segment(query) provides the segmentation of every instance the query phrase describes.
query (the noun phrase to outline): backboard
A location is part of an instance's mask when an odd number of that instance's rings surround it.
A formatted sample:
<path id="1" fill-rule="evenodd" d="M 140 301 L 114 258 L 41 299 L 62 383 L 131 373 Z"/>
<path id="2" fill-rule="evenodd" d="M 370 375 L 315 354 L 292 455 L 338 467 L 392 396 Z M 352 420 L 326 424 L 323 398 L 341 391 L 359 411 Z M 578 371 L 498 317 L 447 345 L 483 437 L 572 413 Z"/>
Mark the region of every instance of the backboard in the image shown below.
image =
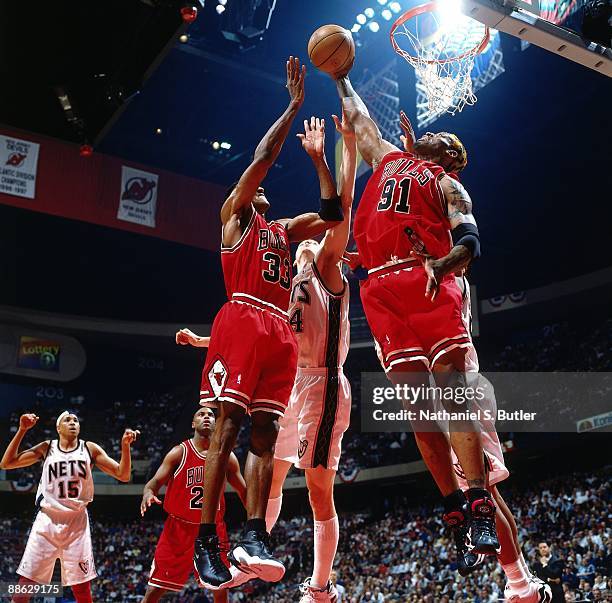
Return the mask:
<path id="1" fill-rule="evenodd" d="M 495 29 L 517 37 L 607 76 L 612 78 L 612 49 L 585 39 L 578 33 L 559 25 L 570 15 L 578 0 L 463 0 L 461 9 L 463 13 Z"/>

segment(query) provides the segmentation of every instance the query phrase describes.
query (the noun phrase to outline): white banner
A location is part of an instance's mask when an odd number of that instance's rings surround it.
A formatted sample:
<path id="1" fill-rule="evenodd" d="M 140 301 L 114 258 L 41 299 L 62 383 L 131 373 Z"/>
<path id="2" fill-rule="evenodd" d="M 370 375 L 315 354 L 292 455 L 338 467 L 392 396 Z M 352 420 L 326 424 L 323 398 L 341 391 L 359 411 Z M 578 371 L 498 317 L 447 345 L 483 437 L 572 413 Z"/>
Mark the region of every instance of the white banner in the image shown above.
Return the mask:
<path id="1" fill-rule="evenodd" d="M 122 165 L 121 190 L 117 218 L 123 220 L 154 228 L 155 224 L 156 207 L 158 186 L 158 175 Z"/>
<path id="2" fill-rule="evenodd" d="M 0 135 L 0 192 L 12 195 L 34 199 L 38 157 L 40 144 L 7 136 Z"/>

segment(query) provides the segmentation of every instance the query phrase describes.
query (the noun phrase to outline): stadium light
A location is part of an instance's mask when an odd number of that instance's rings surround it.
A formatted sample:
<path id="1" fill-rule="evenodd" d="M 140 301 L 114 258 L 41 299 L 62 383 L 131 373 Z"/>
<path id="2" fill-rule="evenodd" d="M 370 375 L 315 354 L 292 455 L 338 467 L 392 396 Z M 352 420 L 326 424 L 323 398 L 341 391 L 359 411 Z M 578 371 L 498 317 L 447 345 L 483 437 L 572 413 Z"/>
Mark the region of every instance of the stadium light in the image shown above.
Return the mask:
<path id="1" fill-rule="evenodd" d="M 395 1 L 389 4 L 389 8 L 395 13 L 399 13 L 401 10 L 401 6 L 399 2 Z"/>
<path id="2" fill-rule="evenodd" d="M 220 143 L 218 141 L 214 141 L 212 144 L 213 149 L 215 150 L 219 150 L 220 146 Z"/>
<path id="3" fill-rule="evenodd" d="M 221 142 L 220 144 L 220 148 L 223 149 L 227 150 L 231 149 L 231 144 L 227 142 Z"/>
<path id="4" fill-rule="evenodd" d="M 366 15 L 361 13 L 357 15 L 356 20 L 358 24 L 363 25 L 367 22 L 367 17 L 365 16 Z"/>
<path id="5" fill-rule="evenodd" d="M 225 6 L 227 4 L 227 0 L 218 0 L 218 4 Z"/>
<path id="6" fill-rule="evenodd" d="M 223 4 L 218 4 L 216 7 L 216 11 L 220 16 L 225 10 L 225 6 L 221 5 Z"/>
<path id="7" fill-rule="evenodd" d="M 386 5 L 386 4 L 388 0 L 378 0 L 378 3 L 383 6 Z"/>
<path id="8" fill-rule="evenodd" d="M 356 23 L 352 26 L 351 31 L 353 33 L 357 33 L 361 29 L 361 25 L 358 23 Z"/>
<path id="9" fill-rule="evenodd" d="M 388 21 L 392 18 L 392 12 L 388 9 L 384 9 L 381 14 L 384 19 Z"/>
<path id="10" fill-rule="evenodd" d="M 440 23 L 442 27 L 446 29 L 459 27 L 465 20 L 465 18 L 461 11 L 461 4 L 460 0 L 439 0 L 437 3 L 437 12 L 440 18 Z"/>
<path id="11" fill-rule="evenodd" d="M 368 26 L 370 30 L 371 31 L 375 33 L 379 31 L 380 29 L 380 25 L 375 21 L 371 21 Z"/>
<path id="12" fill-rule="evenodd" d="M 374 9 L 370 7 L 369 7 L 364 10 L 364 15 L 365 13 L 366 17 L 371 18 L 374 16 Z"/>

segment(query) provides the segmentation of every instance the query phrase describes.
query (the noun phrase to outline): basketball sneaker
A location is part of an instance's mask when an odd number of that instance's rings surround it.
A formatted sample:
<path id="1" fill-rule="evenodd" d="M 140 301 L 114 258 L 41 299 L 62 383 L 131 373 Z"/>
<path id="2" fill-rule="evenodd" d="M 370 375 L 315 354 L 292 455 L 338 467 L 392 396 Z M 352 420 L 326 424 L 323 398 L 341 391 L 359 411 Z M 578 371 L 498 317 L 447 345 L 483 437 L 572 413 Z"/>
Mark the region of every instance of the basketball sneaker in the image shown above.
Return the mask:
<path id="1" fill-rule="evenodd" d="M 509 603 L 551 603 L 552 599 L 552 592 L 549 586 L 537 578 L 529 582 L 527 589 L 517 590 L 519 589 L 513 589 L 510 584 L 507 584 L 504 591 L 504 598 Z"/>
<path id="2" fill-rule="evenodd" d="M 483 563 L 485 556 L 470 551 L 467 545 L 470 524 L 469 517 L 469 503 L 466 502 L 460 509 L 452 511 L 443 515 L 443 519 L 445 523 L 451 530 L 457 551 L 457 561 L 459 574 L 464 577 L 476 570 L 479 565 Z"/>
<path id="3" fill-rule="evenodd" d="M 243 584 L 257 577 L 254 573 L 248 573 L 235 566 L 230 564 L 229 570 L 232 577 L 231 581 L 226 584 L 224 588 L 229 589 L 234 588 Z"/>
<path id="4" fill-rule="evenodd" d="M 285 567 L 281 562 L 274 558 L 270 551 L 269 533 L 262 531 L 251 530 L 246 532 L 241 540 L 228 555 L 230 562 L 237 567 L 247 573 L 255 574 L 256 577 L 267 582 L 278 582 L 283 576 L 285 572 Z"/>
<path id="5" fill-rule="evenodd" d="M 215 535 L 204 537 L 200 537 L 196 538 L 195 542 L 193 562 L 194 562 L 194 573 L 197 580 L 201 586 L 214 591 L 224 588 L 232 579 L 231 573 L 222 560 L 218 536 Z"/>
<path id="6" fill-rule="evenodd" d="M 338 600 L 338 593 L 336 587 L 329 580 L 325 588 L 321 589 L 316 588 L 311 585 L 311 578 L 307 578 L 300 586 L 300 590 L 303 596 L 300 599 L 300 603 L 312 603 L 321 602 L 329 603 L 327 602 L 336 603 Z"/>
<path id="7" fill-rule="evenodd" d="M 496 506 L 490 496 L 482 496 L 470 500 L 470 509 L 471 521 L 467 544 L 469 549 L 474 553 L 487 555 L 498 553 L 500 547 L 496 530 L 495 521 Z"/>

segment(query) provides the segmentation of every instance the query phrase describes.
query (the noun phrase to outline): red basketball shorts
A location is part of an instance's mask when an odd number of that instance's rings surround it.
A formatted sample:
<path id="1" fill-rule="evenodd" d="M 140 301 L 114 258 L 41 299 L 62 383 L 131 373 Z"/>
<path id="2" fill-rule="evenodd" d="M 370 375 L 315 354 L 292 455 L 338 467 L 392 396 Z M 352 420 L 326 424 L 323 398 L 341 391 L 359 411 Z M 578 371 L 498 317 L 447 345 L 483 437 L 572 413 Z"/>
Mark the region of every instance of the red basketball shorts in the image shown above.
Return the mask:
<path id="1" fill-rule="evenodd" d="M 166 520 L 155 551 L 148 583 L 151 586 L 178 592 L 182 590 L 189 578 L 193 570 L 193 559 L 195 539 L 198 535 L 200 525 L 182 520 L 175 516 L 169 515 Z M 229 567 L 227 556 L 229 544 L 225 522 L 217 522 L 217 532 L 222 553 L 223 562 Z"/>
<path id="2" fill-rule="evenodd" d="M 202 376 L 200 404 L 204 405 L 221 401 L 227 401 L 243 407 L 250 413 L 262 411 L 283 415 L 288 403 L 295 377 L 297 364 L 297 342 L 286 315 L 260 307 L 261 302 L 254 299 L 248 302 L 232 300 L 224 305 L 216 317 L 212 328 L 210 344 Z"/>
<path id="3" fill-rule="evenodd" d="M 454 278 L 444 278 L 434 302 L 425 297 L 427 278 L 422 266 L 407 263 L 371 272 L 367 280 L 361 285 L 360 293 L 367 320 L 377 345 L 382 366 L 387 373 L 391 370 L 431 370 L 437 362 L 444 363 L 444 356 L 456 348 L 467 348 L 472 344 L 461 317 L 462 296 Z"/>

